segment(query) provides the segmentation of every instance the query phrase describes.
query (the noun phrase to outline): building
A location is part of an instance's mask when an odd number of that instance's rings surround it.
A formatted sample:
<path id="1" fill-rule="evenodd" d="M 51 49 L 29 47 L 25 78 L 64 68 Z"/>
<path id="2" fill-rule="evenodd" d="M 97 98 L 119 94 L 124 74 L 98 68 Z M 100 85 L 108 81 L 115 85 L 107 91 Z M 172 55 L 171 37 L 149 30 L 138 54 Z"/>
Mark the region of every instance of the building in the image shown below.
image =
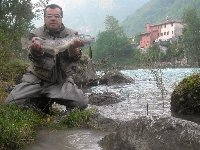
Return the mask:
<path id="1" fill-rule="evenodd" d="M 144 49 L 148 48 L 156 42 L 161 41 L 167 41 L 173 39 L 175 39 L 182 35 L 182 32 L 183 26 L 181 22 L 170 20 L 168 20 L 164 22 L 156 25 L 150 25 L 150 23 L 147 23 L 146 28 L 146 32 L 141 34 L 140 35 L 140 48 L 144 48 Z"/>
<path id="2" fill-rule="evenodd" d="M 180 37 L 182 35 L 183 25 L 182 23 L 177 21 L 171 20 L 167 20 L 167 21 L 161 24 L 160 23 L 161 30 L 161 34 L 159 38 L 157 39 L 163 41 L 167 41 L 172 39 L 176 39 Z"/>
<path id="3" fill-rule="evenodd" d="M 141 48 L 145 48 L 145 49 L 151 46 L 155 41 L 155 40 L 159 38 L 160 34 L 160 26 L 158 25 L 150 25 L 150 23 L 147 23 L 146 28 L 146 32 L 141 34 L 140 37 L 141 35 L 140 42 L 140 46 Z"/>

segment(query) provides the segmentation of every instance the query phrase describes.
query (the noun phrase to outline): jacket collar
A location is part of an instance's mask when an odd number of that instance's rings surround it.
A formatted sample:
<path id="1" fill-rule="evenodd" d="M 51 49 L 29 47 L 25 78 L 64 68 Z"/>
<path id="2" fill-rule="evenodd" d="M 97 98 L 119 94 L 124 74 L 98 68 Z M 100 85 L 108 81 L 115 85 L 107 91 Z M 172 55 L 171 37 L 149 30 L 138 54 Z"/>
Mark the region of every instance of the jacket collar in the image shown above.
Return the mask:
<path id="1" fill-rule="evenodd" d="M 61 33 L 65 28 L 64 24 L 62 24 L 60 30 L 56 31 L 52 31 L 48 29 L 47 28 L 45 24 L 44 27 L 44 32 L 49 34 L 51 36 L 55 38 L 59 38 Z"/>

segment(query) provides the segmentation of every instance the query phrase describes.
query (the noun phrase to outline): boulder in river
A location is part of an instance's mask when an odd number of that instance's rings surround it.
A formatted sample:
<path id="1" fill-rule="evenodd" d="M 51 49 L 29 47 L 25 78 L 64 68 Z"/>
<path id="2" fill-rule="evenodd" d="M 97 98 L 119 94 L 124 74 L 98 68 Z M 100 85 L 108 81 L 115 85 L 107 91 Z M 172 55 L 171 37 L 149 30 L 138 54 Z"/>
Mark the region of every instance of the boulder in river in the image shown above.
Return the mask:
<path id="1" fill-rule="evenodd" d="M 121 124 L 116 130 L 116 131 L 106 136 L 100 141 L 100 145 L 102 146 L 104 150 L 199 150 L 200 146 L 200 127 L 198 124 L 188 121 L 172 117 L 167 117 L 163 118 L 157 117 L 140 117 Z"/>
<path id="2" fill-rule="evenodd" d="M 80 60 L 76 62 L 76 70 L 73 77 L 75 83 L 80 87 L 84 87 L 97 85 L 98 83 L 98 76 L 97 76 L 95 68 L 94 63 L 93 63 L 91 58 L 88 57 L 90 56 L 84 55 L 83 54 Z"/>
<path id="3" fill-rule="evenodd" d="M 89 104 L 95 105 L 98 106 L 113 104 L 121 102 L 122 100 L 119 95 L 118 95 L 113 92 L 105 92 L 101 93 L 93 93 L 89 95 Z"/>
<path id="4" fill-rule="evenodd" d="M 132 83 L 135 81 L 130 77 L 126 76 L 122 73 L 120 71 L 114 70 L 115 71 L 110 71 L 108 72 L 100 78 L 99 83 L 100 84 L 112 85 L 115 84 L 128 83 Z"/>

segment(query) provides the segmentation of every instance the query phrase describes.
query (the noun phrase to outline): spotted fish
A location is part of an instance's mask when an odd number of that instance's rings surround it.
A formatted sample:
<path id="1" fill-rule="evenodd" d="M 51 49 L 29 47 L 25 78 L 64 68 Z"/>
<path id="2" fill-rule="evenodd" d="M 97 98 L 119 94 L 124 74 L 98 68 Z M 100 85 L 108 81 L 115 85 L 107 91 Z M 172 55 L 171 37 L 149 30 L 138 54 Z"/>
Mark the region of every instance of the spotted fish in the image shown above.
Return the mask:
<path id="1" fill-rule="evenodd" d="M 58 38 L 54 40 L 50 39 L 44 39 L 39 37 L 35 37 L 35 40 L 39 40 L 46 53 L 48 53 L 52 55 L 56 55 L 61 52 L 63 52 L 70 47 L 70 46 L 73 41 L 73 39 L 77 38 L 78 39 L 82 41 L 84 45 L 88 45 L 93 42 L 95 41 L 94 37 L 87 35 L 87 36 L 82 34 L 78 36 L 67 37 L 65 38 Z M 21 40 L 22 44 L 22 48 L 24 49 L 28 47 L 30 44 L 31 46 L 31 42 L 30 40 L 28 41 L 25 39 L 23 39 Z"/>

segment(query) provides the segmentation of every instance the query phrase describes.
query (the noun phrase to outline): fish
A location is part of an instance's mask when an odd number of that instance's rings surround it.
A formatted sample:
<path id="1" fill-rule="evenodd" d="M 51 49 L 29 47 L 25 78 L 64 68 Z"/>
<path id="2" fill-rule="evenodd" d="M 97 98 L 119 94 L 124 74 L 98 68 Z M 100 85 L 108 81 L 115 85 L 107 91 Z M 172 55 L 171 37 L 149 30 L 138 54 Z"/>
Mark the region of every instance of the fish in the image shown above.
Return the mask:
<path id="1" fill-rule="evenodd" d="M 38 37 L 34 37 L 34 39 L 40 41 L 42 48 L 44 48 L 44 52 L 45 52 L 51 55 L 57 55 L 58 53 L 66 51 L 70 46 L 74 39 L 79 39 L 84 45 L 89 45 L 96 40 L 95 39 L 95 38 L 89 35 L 79 34 L 81 35 L 67 37 L 65 38 L 57 38 L 54 40 L 50 39 L 46 39 Z M 22 49 L 26 49 L 31 45 L 32 41 L 24 38 L 21 39 Z"/>

